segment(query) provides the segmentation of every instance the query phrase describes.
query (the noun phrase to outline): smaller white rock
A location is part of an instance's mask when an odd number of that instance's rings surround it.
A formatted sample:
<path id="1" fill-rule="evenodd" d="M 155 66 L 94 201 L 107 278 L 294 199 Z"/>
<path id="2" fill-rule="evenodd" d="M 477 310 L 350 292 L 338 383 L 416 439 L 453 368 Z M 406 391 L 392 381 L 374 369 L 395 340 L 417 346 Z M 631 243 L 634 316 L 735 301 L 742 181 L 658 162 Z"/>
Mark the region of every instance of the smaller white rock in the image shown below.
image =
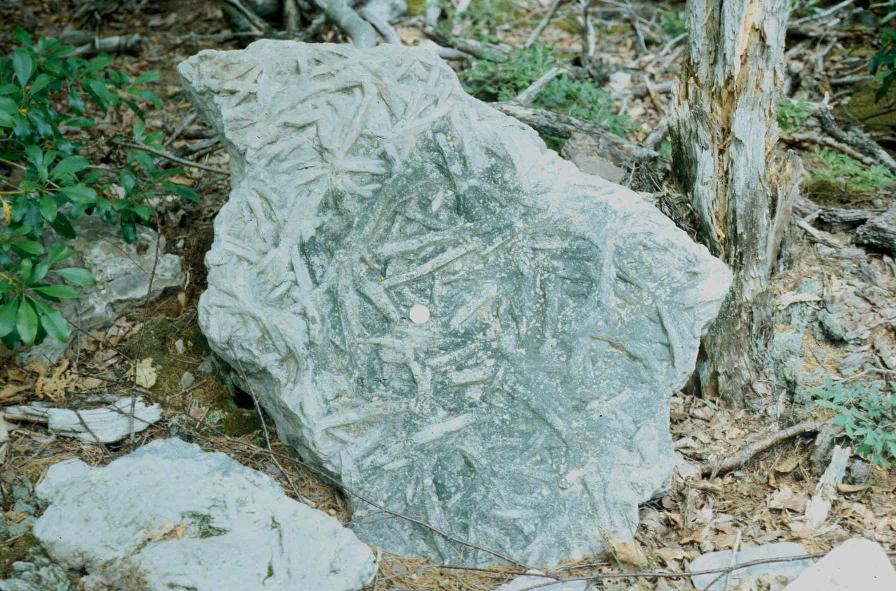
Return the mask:
<path id="1" fill-rule="evenodd" d="M 195 377 L 192 373 L 187 371 L 183 373 L 180 379 L 180 385 L 181 391 L 185 391 L 192 387 L 195 382 Z"/>
<path id="2" fill-rule="evenodd" d="M 896 587 L 896 573 L 885 551 L 878 543 L 866 539 L 854 538 L 845 542 L 833 550 L 806 571 L 797 579 L 785 588 L 785 591 L 893 591 Z"/>
<path id="3" fill-rule="evenodd" d="M 522 576 L 514 579 L 498 588 L 496 591 L 520 591 L 533 587 L 537 587 L 537 591 L 585 591 L 588 583 L 584 581 L 558 582 L 553 584 L 545 585 L 551 581 L 551 579 L 538 576 Z"/>
<path id="4" fill-rule="evenodd" d="M 178 354 L 184 354 L 186 349 L 183 339 L 179 339 L 175 341 L 174 345 L 175 349 Z"/>
<path id="5" fill-rule="evenodd" d="M 12 420 L 23 420 L 46 423 L 50 432 L 64 436 L 76 438 L 86 443 L 112 443 L 120 440 L 129 435 L 133 429 L 134 434 L 143 431 L 161 418 L 161 407 L 157 404 L 147 405 L 140 397 L 134 401 L 133 426 L 131 419 L 131 410 L 132 398 L 128 396 L 120 398 L 110 405 L 105 407 L 83 410 L 75 410 L 63 408 L 55 408 L 37 404 L 30 405 L 12 406 L 5 409 L 6 417 Z"/>
<path id="6" fill-rule="evenodd" d="M 287 497 L 271 477 L 243 466 L 223 453 L 209 453 L 175 438 L 151 443 L 100 468 L 91 468 L 79 460 L 61 462 L 51 467 L 35 492 L 49 506 L 35 524 L 34 534 L 54 560 L 74 569 L 85 569 L 95 581 L 131 581 L 139 577 L 146 591 L 189 589 L 196 591 L 292 591 L 299 589 L 330 591 L 357 591 L 372 579 L 377 569 L 371 550 L 335 519 Z"/>
<path id="7" fill-rule="evenodd" d="M 791 557 L 807 554 L 806 548 L 800 544 L 792 542 L 780 542 L 758 546 L 742 548 L 732 562 L 732 550 L 726 550 L 707 553 L 699 556 L 690 563 L 688 570 L 694 572 L 728 567 L 734 564 L 766 559 Z M 739 580 L 750 576 L 769 575 L 786 577 L 787 580 L 793 580 L 812 564 L 808 559 L 798 561 L 786 561 L 760 564 L 734 571 L 729 575 L 727 584 L 729 589 L 736 587 Z M 720 591 L 726 587 L 725 577 L 719 577 L 719 572 L 691 576 L 695 588 L 702 591 Z"/>

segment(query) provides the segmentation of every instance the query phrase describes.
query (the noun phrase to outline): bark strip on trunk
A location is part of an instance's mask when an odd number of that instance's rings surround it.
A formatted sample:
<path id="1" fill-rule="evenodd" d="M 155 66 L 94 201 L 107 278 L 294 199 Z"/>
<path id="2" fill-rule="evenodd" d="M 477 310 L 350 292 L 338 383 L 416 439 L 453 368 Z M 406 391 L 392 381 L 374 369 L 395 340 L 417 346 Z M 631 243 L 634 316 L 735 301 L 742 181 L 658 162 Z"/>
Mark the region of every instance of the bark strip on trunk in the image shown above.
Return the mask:
<path id="1" fill-rule="evenodd" d="M 778 91 L 783 81 L 783 51 L 790 0 L 689 0 L 687 6 L 689 37 L 683 76 L 674 101 L 675 114 L 672 128 L 674 172 L 697 217 L 700 239 L 736 273 L 727 303 L 705 339 L 697 373 L 704 394 L 741 402 L 756 400 L 768 392 L 764 358 L 770 334 L 766 290 L 799 187 L 801 162 L 793 153 L 781 154 L 776 150 L 779 133 L 776 118 Z"/>

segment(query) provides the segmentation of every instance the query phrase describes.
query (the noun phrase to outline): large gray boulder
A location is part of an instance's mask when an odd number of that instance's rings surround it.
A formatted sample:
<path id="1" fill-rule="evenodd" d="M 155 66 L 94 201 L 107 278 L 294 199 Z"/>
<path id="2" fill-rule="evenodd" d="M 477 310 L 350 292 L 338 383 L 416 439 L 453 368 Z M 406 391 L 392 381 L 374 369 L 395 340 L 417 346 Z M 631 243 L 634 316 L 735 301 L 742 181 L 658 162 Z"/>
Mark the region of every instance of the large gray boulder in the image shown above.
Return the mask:
<path id="1" fill-rule="evenodd" d="M 692 372 L 701 333 L 716 314 L 731 280 L 728 270 L 635 193 L 579 170 L 547 149 L 534 131 L 465 94 L 452 70 L 430 51 L 389 45 L 363 50 L 341 45 L 260 41 L 241 51 L 203 51 L 180 65 L 180 72 L 198 108 L 217 130 L 231 154 L 232 194 L 216 220 L 214 245 L 207 256 L 208 287 L 199 304 L 199 322 L 213 349 L 239 371 L 276 422 L 280 437 L 362 495 L 480 545 L 535 565 L 597 552 L 607 534 L 629 535 L 637 523 L 637 506 L 664 487 L 673 465 L 667 400 Z M 467 563 L 495 562 L 495 556 L 459 545 L 407 520 L 390 517 L 350 495 L 354 529 L 366 540 L 392 552 Z"/>
<path id="2" fill-rule="evenodd" d="M 50 505 L 36 523 L 33 532 L 52 558 L 70 568 L 87 570 L 89 574 L 82 583 L 88 588 L 128 591 L 169 591 L 176 588 L 198 591 L 291 591 L 298 589 L 337 591 L 358 590 L 371 580 L 377 569 L 370 549 L 333 517 L 288 498 L 269 476 L 248 468 L 222 453 L 209 453 L 175 438 L 153 442 L 100 468 L 91 468 L 79 459 L 54 464 L 36 490 L 39 497 Z"/>

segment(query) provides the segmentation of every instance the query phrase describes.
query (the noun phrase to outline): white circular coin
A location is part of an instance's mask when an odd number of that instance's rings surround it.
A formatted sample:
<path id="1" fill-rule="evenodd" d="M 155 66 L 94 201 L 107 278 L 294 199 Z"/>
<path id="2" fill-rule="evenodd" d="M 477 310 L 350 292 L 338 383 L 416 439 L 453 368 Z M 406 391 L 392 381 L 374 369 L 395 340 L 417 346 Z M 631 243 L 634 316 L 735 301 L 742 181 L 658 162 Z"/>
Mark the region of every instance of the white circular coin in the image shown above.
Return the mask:
<path id="1" fill-rule="evenodd" d="M 409 313 L 410 319 L 416 324 L 422 324 L 428 322 L 431 316 L 429 308 L 424 305 L 418 303 L 411 307 Z"/>

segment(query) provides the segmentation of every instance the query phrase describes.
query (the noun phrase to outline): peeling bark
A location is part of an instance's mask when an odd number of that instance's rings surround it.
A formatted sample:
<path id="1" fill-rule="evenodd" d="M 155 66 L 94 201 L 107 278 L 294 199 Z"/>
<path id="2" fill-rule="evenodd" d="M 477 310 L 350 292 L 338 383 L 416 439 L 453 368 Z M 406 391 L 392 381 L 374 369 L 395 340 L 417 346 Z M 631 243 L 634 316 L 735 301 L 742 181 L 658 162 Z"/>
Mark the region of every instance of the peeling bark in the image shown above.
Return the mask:
<path id="1" fill-rule="evenodd" d="M 734 270 L 735 280 L 720 316 L 705 337 L 697 374 L 704 394 L 742 403 L 768 400 L 765 354 L 770 335 L 767 287 L 799 187 L 801 161 L 793 153 L 780 154 L 776 149 L 779 133 L 776 121 L 776 106 L 783 79 L 783 57 L 789 0 L 689 0 L 687 6 L 689 37 L 684 74 L 674 99 L 675 119 L 671 129 L 674 172 L 698 219 L 699 239 Z"/>

